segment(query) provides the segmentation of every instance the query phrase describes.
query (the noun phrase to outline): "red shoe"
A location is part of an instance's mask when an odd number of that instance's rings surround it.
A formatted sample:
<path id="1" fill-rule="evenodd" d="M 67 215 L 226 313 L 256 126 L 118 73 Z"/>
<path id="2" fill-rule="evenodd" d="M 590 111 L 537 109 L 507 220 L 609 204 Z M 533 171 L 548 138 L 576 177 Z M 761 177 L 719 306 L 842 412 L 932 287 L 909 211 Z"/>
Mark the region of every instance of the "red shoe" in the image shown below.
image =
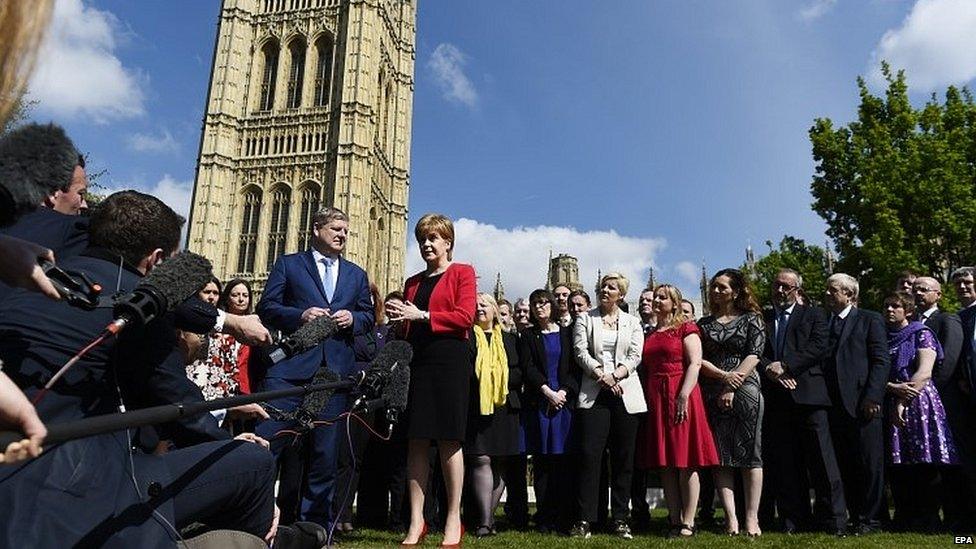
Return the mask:
<path id="1" fill-rule="evenodd" d="M 447 544 L 442 542 L 439 546 L 443 548 L 447 548 L 460 549 L 463 544 L 463 540 L 465 533 L 465 528 L 462 522 L 460 529 L 460 535 L 457 543 L 453 544 Z"/>
<path id="2" fill-rule="evenodd" d="M 422 530 L 419 536 L 417 541 L 413 543 L 401 542 L 401 546 L 417 546 L 422 544 L 428 533 L 428 526 L 425 521 L 423 524 Z"/>

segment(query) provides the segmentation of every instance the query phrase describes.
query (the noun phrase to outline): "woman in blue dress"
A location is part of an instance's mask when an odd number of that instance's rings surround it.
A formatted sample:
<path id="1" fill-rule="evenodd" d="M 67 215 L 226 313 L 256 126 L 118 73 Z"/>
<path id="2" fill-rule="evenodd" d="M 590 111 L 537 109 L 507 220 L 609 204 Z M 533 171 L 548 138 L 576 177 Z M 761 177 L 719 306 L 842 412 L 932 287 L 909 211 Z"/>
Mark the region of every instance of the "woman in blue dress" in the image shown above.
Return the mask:
<path id="1" fill-rule="evenodd" d="M 519 345 L 519 352 L 525 383 L 525 433 L 526 451 L 533 456 L 534 484 L 537 503 L 536 524 L 540 531 L 565 530 L 568 526 L 571 497 L 568 455 L 572 410 L 575 405 L 579 384 L 574 372 L 571 328 L 561 328 L 553 317 L 555 299 L 551 293 L 540 288 L 530 293 L 529 301 L 532 326 L 523 332 Z"/>

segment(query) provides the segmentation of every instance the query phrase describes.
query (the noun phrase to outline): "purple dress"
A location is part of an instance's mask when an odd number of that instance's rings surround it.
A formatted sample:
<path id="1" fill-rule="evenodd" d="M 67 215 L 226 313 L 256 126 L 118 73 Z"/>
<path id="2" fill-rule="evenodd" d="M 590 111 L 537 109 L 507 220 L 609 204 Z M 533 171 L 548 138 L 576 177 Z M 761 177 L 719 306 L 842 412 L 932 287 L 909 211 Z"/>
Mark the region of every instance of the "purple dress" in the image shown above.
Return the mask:
<path id="1" fill-rule="evenodd" d="M 939 394 L 930 379 L 925 385 L 919 396 L 908 403 L 905 412 L 906 425 L 902 429 L 888 422 L 889 461 L 893 464 L 959 464 L 958 456 L 946 418 L 946 413 Z M 937 354 L 937 362 L 943 359 L 942 348 L 933 332 L 922 323 L 915 321 L 898 330 L 889 330 L 888 337 L 891 366 L 889 381 L 897 383 L 909 380 L 917 369 L 917 350 L 922 349 L 933 349 Z M 889 406 L 894 406 L 894 399 L 889 396 Z"/>

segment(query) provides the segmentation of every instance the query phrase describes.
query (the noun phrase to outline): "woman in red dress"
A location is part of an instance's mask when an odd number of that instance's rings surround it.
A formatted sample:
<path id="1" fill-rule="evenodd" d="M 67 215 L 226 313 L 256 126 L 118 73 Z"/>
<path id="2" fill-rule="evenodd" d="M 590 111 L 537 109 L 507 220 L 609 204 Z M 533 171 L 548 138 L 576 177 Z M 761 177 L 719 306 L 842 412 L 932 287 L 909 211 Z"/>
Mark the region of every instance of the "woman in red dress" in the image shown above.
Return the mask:
<path id="1" fill-rule="evenodd" d="M 681 311 L 681 292 L 673 285 L 663 284 L 654 288 L 653 309 L 657 326 L 645 338 L 641 365 L 644 375 L 644 392 L 648 407 L 648 415 L 638 443 L 639 466 L 643 468 L 662 468 L 662 479 L 671 527 L 669 536 L 690 536 L 695 534 L 694 520 L 699 494 L 698 468 L 718 465 L 718 456 L 697 383 L 702 358 L 701 341 L 696 324 Z"/>

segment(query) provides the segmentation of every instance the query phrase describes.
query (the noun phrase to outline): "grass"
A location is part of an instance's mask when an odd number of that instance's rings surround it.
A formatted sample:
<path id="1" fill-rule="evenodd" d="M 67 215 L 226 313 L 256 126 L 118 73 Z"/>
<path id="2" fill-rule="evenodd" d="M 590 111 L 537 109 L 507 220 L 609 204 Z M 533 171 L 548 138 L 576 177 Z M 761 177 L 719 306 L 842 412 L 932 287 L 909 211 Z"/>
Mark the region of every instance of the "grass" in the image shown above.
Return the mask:
<path id="1" fill-rule="evenodd" d="M 767 533 L 759 538 L 749 538 L 742 536 L 731 538 L 712 532 L 700 532 L 694 538 L 670 540 L 659 534 L 649 534 L 635 535 L 633 540 L 623 540 L 606 534 L 595 534 L 588 540 L 571 538 L 558 535 L 545 535 L 532 532 L 506 531 L 492 537 L 479 539 L 467 534 L 464 540 L 464 547 L 497 548 L 579 548 L 594 549 L 632 547 L 716 548 L 737 547 L 754 549 L 772 547 L 834 548 L 838 547 L 877 548 L 908 547 L 912 548 L 931 547 L 943 547 L 953 544 L 953 537 L 947 534 L 941 535 L 897 534 L 882 533 L 859 537 L 838 538 L 824 534 L 804 534 L 787 536 L 783 534 Z M 343 548 L 386 548 L 398 546 L 403 534 L 384 531 L 363 529 L 343 537 L 339 546 Z M 436 547 L 442 540 L 442 534 L 433 533 L 425 540 L 424 547 Z M 654 528 L 660 530 L 665 525 L 663 521 L 656 521 Z"/>

